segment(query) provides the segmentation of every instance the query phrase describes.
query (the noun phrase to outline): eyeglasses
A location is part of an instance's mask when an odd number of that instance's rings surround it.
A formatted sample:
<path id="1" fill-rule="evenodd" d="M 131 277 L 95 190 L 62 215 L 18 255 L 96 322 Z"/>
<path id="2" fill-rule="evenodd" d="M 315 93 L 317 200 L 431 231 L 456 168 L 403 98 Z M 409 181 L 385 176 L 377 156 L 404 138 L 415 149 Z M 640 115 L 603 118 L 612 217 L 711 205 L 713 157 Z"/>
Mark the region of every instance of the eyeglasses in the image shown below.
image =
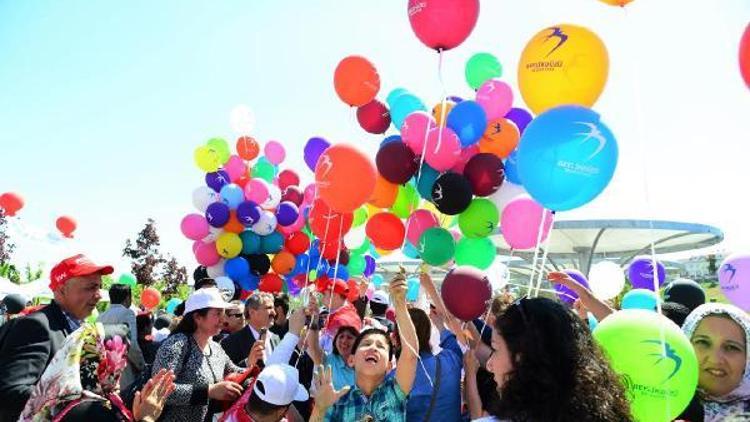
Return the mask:
<path id="1" fill-rule="evenodd" d="M 238 319 L 242 319 L 243 317 L 244 316 L 240 313 L 236 313 L 238 314 L 226 314 L 227 317 L 234 317 Z"/>

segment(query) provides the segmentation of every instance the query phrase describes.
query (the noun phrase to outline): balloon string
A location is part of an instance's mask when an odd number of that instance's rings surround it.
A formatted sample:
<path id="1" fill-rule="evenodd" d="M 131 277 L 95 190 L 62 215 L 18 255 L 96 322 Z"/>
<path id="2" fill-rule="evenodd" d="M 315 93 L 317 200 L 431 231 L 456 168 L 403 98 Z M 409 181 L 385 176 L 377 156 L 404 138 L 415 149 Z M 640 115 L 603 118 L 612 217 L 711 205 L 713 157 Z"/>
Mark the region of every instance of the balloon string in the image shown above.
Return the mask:
<path id="1" fill-rule="evenodd" d="M 443 50 L 439 50 L 438 71 L 438 77 L 441 88 L 441 120 L 438 126 L 439 129 L 442 129 L 443 125 L 445 122 L 445 107 L 447 96 L 447 91 L 444 82 L 442 74 Z M 433 153 L 437 153 L 439 151 L 442 141 L 442 134 L 443 130 L 439 130 L 438 135 L 438 140 Z"/>
<path id="2" fill-rule="evenodd" d="M 333 278 L 332 282 L 330 284 L 330 298 L 328 308 L 328 314 L 326 318 L 326 325 L 328 325 L 329 320 L 333 313 L 331 309 L 333 300 L 334 289 L 338 273 L 339 263 L 340 263 L 341 249 L 342 236 L 343 228 L 343 215 L 340 218 L 338 246 Z"/>
<path id="3" fill-rule="evenodd" d="M 534 277 L 536 273 L 536 268 L 537 262 L 540 246 L 544 224 L 545 224 L 546 214 L 543 209 L 542 215 L 539 226 L 537 236 L 536 244 L 532 262 L 532 271 L 529 280 L 527 290 L 527 295 L 531 296 L 531 290 L 533 289 L 533 285 Z"/>
<path id="4" fill-rule="evenodd" d="M 548 251 L 548 247 L 550 240 L 551 236 L 552 237 L 551 232 L 544 241 L 543 250 L 543 254 L 536 286 L 536 290 L 534 296 L 538 297 L 542 281 L 545 274 L 545 268 Z M 553 225 L 554 223 L 555 213 L 551 213 L 550 224 Z M 546 215 L 546 210 L 543 210 L 543 215 Z M 540 231 L 542 231 L 544 227 L 540 227 Z"/>

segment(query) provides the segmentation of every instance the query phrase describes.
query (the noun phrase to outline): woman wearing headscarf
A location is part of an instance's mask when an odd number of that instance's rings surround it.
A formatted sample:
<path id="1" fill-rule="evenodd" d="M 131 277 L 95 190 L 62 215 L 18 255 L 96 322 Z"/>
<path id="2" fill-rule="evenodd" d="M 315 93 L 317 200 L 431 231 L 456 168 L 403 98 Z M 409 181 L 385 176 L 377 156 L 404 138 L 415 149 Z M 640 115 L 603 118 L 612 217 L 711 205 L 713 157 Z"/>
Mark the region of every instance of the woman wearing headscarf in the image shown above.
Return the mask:
<path id="1" fill-rule="evenodd" d="M 731 420 L 750 420 L 750 360 L 746 349 L 750 343 L 750 317 L 742 310 L 734 306 L 726 304 L 711 303 L 698 306 L 687 318 L 683 326 L 683 331 L 690 339 L 699 362 L 699 371 L 698 394 L 703 404 L 704 420 L 708 422 Z"/>
<path id="2" fill-rule="evenodd" d="M 119 395 L 119 381 L 127 362 L 128 336 L 120 326 L 105 326 L 101 324 L 86 323 L 68 337 L 62 347 L 56 354 L 34 388 L 19 421 L 86 421 L 90 420 L 105 421 L 154 421 L 160 414 L 167 397 L 173 389 L 172 374 L 167 371 L 161 372 L 151 379 L 136 396 L 132 411 L 125 406 Z"/>

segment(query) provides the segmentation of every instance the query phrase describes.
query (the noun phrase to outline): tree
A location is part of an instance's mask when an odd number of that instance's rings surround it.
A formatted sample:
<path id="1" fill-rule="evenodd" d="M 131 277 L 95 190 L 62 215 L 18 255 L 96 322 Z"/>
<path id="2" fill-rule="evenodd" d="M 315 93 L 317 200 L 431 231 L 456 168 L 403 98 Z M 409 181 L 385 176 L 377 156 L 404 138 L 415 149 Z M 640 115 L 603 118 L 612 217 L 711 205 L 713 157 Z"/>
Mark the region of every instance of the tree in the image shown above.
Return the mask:
<path id="1" fill-rule="evenodd" d="M 708 260 L 708 271 L 711 276 L 715 275 L 717 270 L 716 263 L 716 256 L 713 254 L 709 254 L 707 258 Z"/>
<path id="2" fill-rule="evenodd" d="M 187 284 L 188 278 L 186 267 L 179 265 L 175 257 L 171 257 L 166 263 L 162 276 L 162 278 L 165 284 L 163 293 L 172 294 L 176 294 L 178 291 L 178 286 Z"/>
<path id="3" fill-rule="evenodd" d="M 0 211 L 0 265 L 5 265 L 10 264 L 11 257 L 15 247 L 7 233 L 7 219 L 5 216 L 3 211 Z"/>
<path id="4" fill-rule="evenodd" d="M 155 223 L 153 219 L 149 218 L 143 230 L 140 231 L 134 245 L 130 239 L 126 240 L 125 248 L 123 250 L 123 256 L 130 258 L 132 272 L 135 276 L 139 284 L 150 286 L 156 281 L 155 277 L 159 275 L 160 271 L 159 267 L 165 263 L 165 259 L 160 255 L 159 250 L 160 241 L 155 227 Z"/>

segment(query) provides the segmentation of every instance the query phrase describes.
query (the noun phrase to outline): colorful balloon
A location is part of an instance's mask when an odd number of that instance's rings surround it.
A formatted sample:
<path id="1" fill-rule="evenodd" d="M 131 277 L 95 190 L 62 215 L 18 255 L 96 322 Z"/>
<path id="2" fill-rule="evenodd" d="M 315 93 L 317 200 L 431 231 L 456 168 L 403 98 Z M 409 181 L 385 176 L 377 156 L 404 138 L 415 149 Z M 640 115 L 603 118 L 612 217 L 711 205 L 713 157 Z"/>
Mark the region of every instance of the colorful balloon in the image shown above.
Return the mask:
<path id="1" fill-rule="evenodd" d="M 473 144 L 462 149 L 459 158 L 454 166 L 449 170 L 462 175 L 467 164 L 473 157 L 479 153 L 478 144 Z"/>
<path id="2" fill-rule="evenodd" d="M 135 287 L 137 283 L 137 279 L 133 274 L 129 273 L 122 273 L 118 279 L 118 283 L 120 284 L 124 284 L 133 287 Z"/>
<path id="3" fill-rule="evenodd" d="M 563 285 L 562 284 L 554 283 L 554 289 L 556 290 L 558 298 L 563 302 L 569 305 L 572 305 L 578 297 L 578 294 L 574 291 Z M 563 271 L 576 281 L 585 287 L 589 287 L 588 281 L 583 273 L 574 269 L 565 269 Z"/>
<path id="4" fill-rule="evenodd" d="M 304 160 L 309 169 L 314 172 L 318 160 L 320 156 L 324 151 L 330 147 L 330 143 L 323 138 L 319 137 L 314 137 L 309 139 L 305 145 L 304 150 Z"/>
<path id="5" fill-rule="evenodd" d="M 230 215 L 230 209 L 225 203 L 221 202 L 217 202 L 209 205 L 207 209 L 206 208 L 205 218 L 208 224 L 216 228 L 220 228 L 224 226 L 229 221 Z"/>
<path id="6" fill-rule="evenodd" d="M 218 171 L 212 172 L 206 174 L 205 179 L 207 186 L 208 186 L 217 193 L 220 192 L 223 187 L 231 183 L 231 179 L 229 175 L 225 170 L 219 169 Z"/>
<path id="7" fill-rule="evenodd" d="M 284 146 L 280 142 L 272 140 L 267 143 L 264 148 L 264 154 L 270 163 L 274 165 L 278 165 L 282 163 L 286 156 L 286 152 Z"/>
<path id="8" fill-rule="evenodd" d="M 657 303 L 659 300 L 658 296 L 651 290 L 645 289 L 633 289 L 624 294 L 621 304 L 621 309 L 638 309 L 652 311 L 656 312 Z"/>
<path id="9" fill-rule="evenodd" d="M 275 255 L 271 263 L 271 267 L 275 273 L 282 275 L 288 274 L 294 269 L 296 262 L 295 257 L 290 252 L 282 251 Z"/>
<path id="10" fill-rule="evenodd" d="M 315 177 L 319 196 L 336 212 L 352 212 L 366 202 L 371 196 L 374 190 L 376 181 L 375 169 L 371 161 L 361 152 L 348 145 L 336 145 L 329 148 L 320 156 L 315 171 Z"/>
<path id="11" fill-rule="evenodd" d="M 387 180 L 381 174 L 377 174 L 375 186 L 371 197 L 369 198 L 368 203 L 378 208 L 390 208 L 395 201 L 398 193 L 398 185 Z"/>
<path id="12" fill-rule="evenodd" d="M 467 62 L 465 68 L 465 77 L 468 84 L 472 89 L 477 90 L 487 81 L 493 78 L 498 78 L 502 76 L 502 65 L 493 54 L 481 52 L 483 53 L 475 53 Z"/>
<path id="13" fill-rule="evenodd" d="M 461 44 L 471 33 L 477 21 L 479 13 L 479 0 L 409 0 L 407 10 L 411 27 L 418 39 L 429 48 L 439 51 L 449 50 Z"/>
<path id="14" fill-rule="evenodd" d="M 634 289 L 643 289 L 654 290 L 654 280 L 655 272 L 658 282 L 658 286 L 663 285 L 666 279 L 666 270 L 663 264 L 657 261 L 656 264 L 656 271 L 654 271 L 653 260 L 651 257 L 640 257 L 632 261 L 628 269 L 628 277 Z"/>
<path id="15" fill-rule="evenodd" d="M 466 210 L 459 214 L 458 223 L 462 233 L 468 238 L 481 238 L 486 237 L 494 233 L 498 225 L 499 217 L 499 213 L 494 203 L 487 199 L 483 198 L 474 198 Z"/>
<path id="16" fill-rule="evenodd" d="M 245 199 L 245 196 L 242 188 L 241 188 L 235 184 L 227 184 L 221 188 L 220 195 L 222 202 L 227 205 L 231 209 L 236 209 L 239 204 Z"/>
<path id="17" fill-rule="evenodd" d="M 614 298 L 623 290 L 625 283 L 625 276 L 620 266 L 613 262 L 609 261 L 602 261 L 595 264 L 590 268 L 588 278 L 590 288 L 593 294 L 598 298 L 602 300 L 608 300 Z"/>
<path id="18" fill-rule="evenodd" d="M 276 229 L 277 223 L 276 217 L 274 213 L 268 210 L 260 212 L 260 218 L 257 223 L 252 226 L 251 230 L 258 234 L 262 236 L 266 236 L 272 233 Z"/>
<path id="19" fill-rule="evenodd" d="M 24 200 L 19 194 L 12 192 L 7 192 L 0 195 L 0 208 L 2 208 L 4 215 L 11 217 L 15 216 L 18 211 L 23 208 L 24 204 Z"/>
<path id="20" fill-rule="evenodd" d="M 446 276 L 441 287 L 441 296 L 449 312 L 456 317 L 464 321 L 471 321 L 483 315 L 487 309 L 492 293 L 491 287 L 488 278 L 482 273 L 475 268 L 467 267 L 458 267 L 451 270 Z"/>
<path id="21" fill-rule="evenodd" d="M 297 219 L 299 215 L 299 210 L 297 206 L 293 203 L 289 202 L 283 202 L 279 204 L 276 210 L 276 215 L 278 224 L 282 226 L 288 226 L 294 223 Z"/>
<path id="22" fill-rule="evenodd" d="M 226 258 L 233 258 L 239 255 L 242 249 L 242 242 L 240 238 L 237 234 L 225 232 L 218 236 L 216 243 L 216 249 L 220 256 Z"/>
<path id="23" fill-rule="evenodd" d="M 268 199 L 269 193 L 269 189 L 268 185 L 265 180 L 257 178 L 252 178 L 246 185 L 244 189 L 245 198 L 250 201 L 256 204 L 260 204 L 264 202 Z"/>
<path id="24" fill-rule="evenodd" d="M 240 238 L 242 242 L 242 249 L 241 254 L 246 255 L 256 254 L 260 252 L 261 244 L 261 237 L 254 232 L 247 230 L 239 234 Z"/>
<path id="25" fill-rule="evenodd" d="M 398 249 L 402 245 L 405 234 L 405 228 L 401 220 L 394 214 L 386 212 L 381 212 L 371 217 L 366 226 L 366 232 L 368 237 L 376 247 L 388 251 Z"/>
<path id="26" fill-rule="evenodd" d="M 531 114 L 527 111 L 523 109 L 519 108 L 512 108 L 505 116 L 506 119 L 514 123 L 520 134 L 523 134 L 524 131 L 533 118 Z"/>
<path id="27" fill-rule="evenodd" d="M 748 88 L 750 88 L 750 22 L 745 29 L 740 41 L 739 50 L 739 62 L 740 72 Z"/>
<path id="28" fill-rule="evenodd" d="M 417 155 L 421 156 L 423 153 L 428 131 L 437 126 L 435 120 L 425 111 L 415 111 L 406 117 L 401 127 L 401 137 L 404 143 Z"/>
<path id="29" fill-rule="evenodd" d="M 492 241 L 488 238 L 473 238 L 463 237 L 458 243 L 456 247 L 455 257 L 456 265 L 463 266 L 469 266 L 484 270 L 490 267 L 494 260 L 496 255 L 496 249 Z"/>
<path id="30" fill-rule="evenodd" d="M 73 233 L 77 227 L 77 223 L 75 219 L 69 216 L 60 216 L 56 221 L 56 226 L 63 236 L 67 238 L 73 238 Z"/>
<path id="31" fill-rule="evenodd" d="M 447 127 L 436 127 L 428 131 L 427 140 L 427 145 L 425 151 L 425 160 L 431 167 L 440 172 L 451 169 L 457 162 L 461 153 L 461 143 L 458 137 L 454 131 Z"/>
<path id="32" fill-rule="evenodd" d="M 416 243 L 417 251 L 425 263 L 435 266 L 441 266 L 447 263 L 454 257 L 455 251 L 455 242 L 453 237 L 449 231 L 443 228 L 437 227 L 433 227 L 425 229 L 420 236 L 419 241 Z"/>
<path id="33" fill-rule="evenodd" d="M 459 138 L 462 146 L 465 147 L 477 143 L 484 133 L 487 126 L 487 116 L 484 110 L 480 104 L 474 101 L 463 101 L 455 106 L 448 115 L 447 120 L 447 126 L 454 131 Z"/>
<path id="34" fill-rule="evenodd" d="M 497 79 L 490 79 L 483 84 L 477 92 L 476 101 L 482 108 L 486 115 L 486 119 L 491 121 L 503 117 L 511 110 L 513 101 L 513 93 L 511 87 L 506 83 Z"/>
<path id="35" fill-rule="evenodd" d="M 376 157 L 376 165 L 379 173 L 387 180 L 392 183 L 401 185 L 407 182 L 416 172 L 418 168 L 418 162 L 413 151 L 408 146 L 402 142 L 389 142 L 381 147 L 378 151 Z"/>
<path id="36" fill-rule="evenodd" d="M 259 145 L 253 137 L 249 136 L 242 136 L 237 139 L 236 145 L 236 149 L 239 156 L 244 160 L 254 160 L 259 155 L 260 149 Z"/>
<path id="37" fill-rule="evenodd" d="M 750 311 L 750 254 L 742 253 L 736 253 L 727 257 L 721 264 L 717 272 L 720 287 L 723 293 L 732 303 L 746 311 Z"/>
<path id="38" fill-rule="evenodd" d="M 418 172 L 416 181 L 417 183 L 417 189 L 421 197 L 431 202 L 432 198 L 432 190 L 434 183 L 438 178 L 439 174 L 436 170 L 431 167 L 426 163 L 423 163 L 420 171 Z"/>
<path id="39" fill-rule="evenodd" d="M 310 247 L 310 239 L 305 233 L 299 232 L 295 232 L 290 235 L 285 241 L 284 248 L 293 254 L 297 255 L 305 253 Z"/>
<path id="40" fill-rule="evenodd" d="M 252 177 L 262 179 L 270 184 L 273 183 L 273 180 L 276 174 L 276 168 L 268 159 L 264 157 L 260 157 L 257 161 L 252 169 L 251 173 Z"/>
<path id="41" fill-rule="evenodd" d="M 432 110 L 432 116 L 437 126 L 445 127 L 447 123 L 447 117 L 454 106 L 455 107 L 456 103 L 451 101 L 442 101 L 434 106 Z"/>
<path id="42" fill-rule="evenodd" d="M 224 170 L 228 175 L 231 181 L 237 180 L 247 173 L 247 169 L 244 162 L 239 156 L 235 155 L 231 155 L 228 161 L 223 167 Z"/>
<path id="43" fill-rule="evenodd" d="M 202 171 L 209 172 L 214 172 L 218 170 L 221 165 L 217 152 L 209 147 L 205 145 L 196 148 L 194 152 L 194 160 L 196 164 Z"/>
<path id="44" fill-rule="evenodd" d="M 250 272 L 250 266 L 248 262 L 244 257 L 239 256 L 234 258 L 226 260 L 224 264 L 224 271 L 227 276 L 232 280 L 237 281 L 248 276 Z"/>
<path id="45" fill-rule="evenodd" d="M 504 179 L 504 167 L 501 159 L 494 154 L 486 153 L 481 153 L 472 157 L 465 166 L 463 173 L 471 185 L 474 195 L 483 197 L 491 195 L 497 191 L 502 186 Z"/>
<path id="46" fill-rule="evenodd" d="M 387 130 L 391 123 L 390 113 L 385 104 L 375 99 L 357 109 L 357 120 L 362 128 L 369 133 L 376 134 L 382 134 Z"/>
<path id="47" fill-rule="evenodd" d="M 518 130 L 514 124 L 503 118 L 499 118 L 489 122 L 485 131 L 478 144 L 480 152 L 493 154 L 500 158 L 504 158 L 510 155 L 516 148 L 520 138 Z"/>
<path id="48" fill-rule="evenodd" d="M 310 228 L 313 234 L 322 240 L 336 240 L 345 235 L 350 230 L 353 223 L 353 214 L 349 213 L 339 213 L 332 210 L 325 201 L 318 199 L 313 205 L 308 216 Z"/>
<path id="49" fill-rule="evenodd" d="M 470 204 L 472 197 L 472 190 L 469 181 L 462 175 L 450 172 L 440 175 L 436 180 L 432 189 L 432 201 L 441 213 L 449 215 L 457 215 L 464 211 Z"/>
<path id="50" fill-rule="evenodd" d="M 192 195 L 193 201 L 193 206 L 201 212 L 205 212 L 209 205 L 219 200 L 219 196 L 214 190 L 207 186 L 200 186 L 194 190 Z"/>
<path id="51" fill-rule="evenodd" d="M 192 240 L 199 240 L 205 238 L 209 233 L 209 226 L 206 220 L 202 215 L 196 214 L 188 214 L 182 219 L 180 227 L 184 236 Z"/>
<path id="52" fill-rule="evenodd" d="M 506 180 L 517 185 L 521 185 L 522 183 L 520 177 L 518 173 L 517 164 L 517 150 L 515 150 L 509 154 L 507 158 L 504 162 L 505 170 L 505 174 Z"/>
<path id="53" fill-rule="evenodd" d="M 399 186 L 397 197 L 391 209 L 394 214 L 400 218 L 405 219 L 409 217 L 412 213 L 412 212 L 418 208 L 419 200 L 419 195 L 413 184 L 409 183 L 405 185 Z"/>
<path id="54" fill-rule="evenodd" d="M 220 261 L 221 257 L 218 253 L 217 248 L 215 242 L 209 242 L 207 243 L 202 243 L 196 248 L 195 255 L 197 262 L 203 266 L 209 267 L 215 265 Z"/>
<path id="55" fill-rule="evenodd" d="M 518 85 L 524 101 L 535 114 L 540 114 L 551 108 L 566 104 L 572 104 L 590 107 L 594 104 L 604 89 L 608 74 L 609 61 L 606 47 L 596 34 L 581 26 L 563 24 L 542 30 L 529 41 L 522 54 L 518 69 Z"/>
<path id="56" fill-rule="evenodd" d="M 143 306 L 147 309 L 152 309 L 158 306 L 161 299 L 161 295 L 159 291 L 152 287 L 147 287 L 142 291 L 140 301 Z"/>
<path id="57" fill-rule="evenodd" d="M 236 213 L 238 219 L 243 226 L 247 227 L 251 227 L 255 224 L 260 220 L 260 216 L 261 210 L 255 202 L 251 201 L 244 201 L 238 205 Z"/>
<path id="58" fill-rule="evenodd" d="M 609 5 L 614 6 L 624 7 L 625 5 L 629 3 L 634 0 L 599 0 L 602 2 Z"/>
<path id="59" fill-rule="evenodd" d="M 281 293 L 284 283 L 283 279 L 277 274 L 270 273 L 262 276 L 259 283 L 258 288 L 260 291 L 274 294 L 277 293 Z"/>
<path id="60" fill-rule="evenodd" d="M 260 276 L 265 274 L 269 271 L 271 263 L 270 258 L 265 254 L 253 254 L 245 257 L 248 261 L 250 263 L 251 273 L 256 276 Z"/>
<path id="61" fill-rule="evenodd" d="M 282 249 L 284 244 L 284 237 L 281 233 L 277 232 L 273 232 L 269 234 L 260 237 L 260 249 L 262 253 L 273 254 L 279 253 Z"/>
<path id="62" fill-rule="evenodd" d="M 373 100 L 380 88 L 380 80 L 378 72 L 372 63 L 367 59 L 361 56 L 348 56 L 340 61 L 335 70 L 334 75 L 334 86 L 337 94 L 342 101 L 351 106 L 362 106 Z"/>
<path id="63" fill-rule="evenodd" d="M 415 245 L 419 245 L 421 236 L 425 230 L 435 227 L 439 227 L 439 222 L 436 216 L 431 211 L 424 209 L 418 209 L 412 213 L 408 220 L 406 225 L 407 229 L 406 236 L 408 241 Z"/>
<path id="64" fill-rule="evenodd" d="M 415 112 L 420 111 L 426 111 L 426 107 L 422 101 L 415 95 L 407 92 L 396 97 L 391 105 L 390 113 L 392 122 L 395 128 L 399 129 L 402 127 L 406 117 Z"/>
<path id="65" fill-rule="evenodd" d="M 223 138 L 212 138 L 207 141 L 206 145 L 217 154 L 217 158 L 220 165 L 224 165 L 229 159 L 231 154 L 228 144 Z"/>
<path id="66" fill-rule="evenodd" d="M 537 240 L 543 243 L 549 235 L 549 232 L 552 226 L 553 214 L 548 210 L 546 210 L 532 199 L 526 195 L 522 195 L 508 202 L 502 212 L 501 220 L 501 229 L 503 237 L 508 244 L 513 249 L 520 250 L 529 249 L 537 247 Z M 541 238 L 539 238 L 539 231 L 544 218 L 544 224 L 541 228 Z"/>

